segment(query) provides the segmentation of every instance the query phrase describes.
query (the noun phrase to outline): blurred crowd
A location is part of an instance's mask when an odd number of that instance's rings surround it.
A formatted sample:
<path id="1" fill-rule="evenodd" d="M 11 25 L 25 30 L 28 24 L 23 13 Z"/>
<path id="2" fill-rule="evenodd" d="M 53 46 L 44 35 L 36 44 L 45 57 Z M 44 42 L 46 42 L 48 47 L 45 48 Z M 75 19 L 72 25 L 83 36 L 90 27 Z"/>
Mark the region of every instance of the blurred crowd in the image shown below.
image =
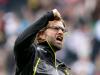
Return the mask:
<path id="1" fill-rule="evenodd" d="M 13 49 L 14 43 L 18 35 L 19 34 L 26 28 L 33 23 L 46 12 L 55 8 L 60 12 L 66 24 L 66 27 L 67 31 L 64 36 L 64 42 L 63 49 L 59 52 L 57 52 L 57 58 L 61 59 L 67 65 L 72 68 L 72 73 L 74 73 L 74 75 L 100 75 L 100 32 L 100 0 L 0 0 L 0 75 L 14 75 L 16 65 L 15 64 Z"/>

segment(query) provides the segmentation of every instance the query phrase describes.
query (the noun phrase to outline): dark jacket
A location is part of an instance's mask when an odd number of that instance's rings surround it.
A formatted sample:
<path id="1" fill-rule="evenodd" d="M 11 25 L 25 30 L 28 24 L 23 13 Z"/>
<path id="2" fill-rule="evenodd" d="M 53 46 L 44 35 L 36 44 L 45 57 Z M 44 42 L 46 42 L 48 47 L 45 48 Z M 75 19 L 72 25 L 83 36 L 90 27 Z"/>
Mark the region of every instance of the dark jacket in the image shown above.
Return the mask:
<path id="1" fill-rule="evenodd" d="M 52 50 L 46 42 L 36 45 L 33 43 L 37 33 L 49 23 L 47 22 L 54 19 L 54 17 L 53 12 L 50 12 L 46 14 L 38 20 L 32 25 L 29 27 L 23 32 L 19 35 L 15 42 L 14 51 L 16 63 L 16 74 L 14 75 L 69 75 L 66 73 L 69 73 L 69 69 L 62 63 L 60 61 L 56 60 L 54 52 Z"/>

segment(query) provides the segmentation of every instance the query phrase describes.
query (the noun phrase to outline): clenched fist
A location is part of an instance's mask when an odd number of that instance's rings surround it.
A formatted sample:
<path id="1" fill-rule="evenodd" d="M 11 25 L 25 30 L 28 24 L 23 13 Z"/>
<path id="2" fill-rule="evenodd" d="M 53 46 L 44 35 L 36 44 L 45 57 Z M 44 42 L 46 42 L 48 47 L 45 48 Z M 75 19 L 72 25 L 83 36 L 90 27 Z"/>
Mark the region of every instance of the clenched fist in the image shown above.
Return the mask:
<path id="1" fill-rule="evenodd" d="M 54 15 L 54 19 L 57 19 L 55 20 L 60 19 L 62 18 L 58 10 L 56 9 L 54 9 L 52 10 Z"/>

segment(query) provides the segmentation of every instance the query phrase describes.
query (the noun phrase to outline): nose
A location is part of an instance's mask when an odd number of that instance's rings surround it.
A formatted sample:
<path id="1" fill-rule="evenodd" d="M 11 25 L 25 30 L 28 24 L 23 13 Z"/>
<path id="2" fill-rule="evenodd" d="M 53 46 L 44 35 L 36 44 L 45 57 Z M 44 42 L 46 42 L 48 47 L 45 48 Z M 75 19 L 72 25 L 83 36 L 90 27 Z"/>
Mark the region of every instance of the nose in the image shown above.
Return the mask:
<path id="1" fill-rule="evenodd" d="M 58 34 L 63 34 L 64 33 L 60 28 L 58 31 Z"/>

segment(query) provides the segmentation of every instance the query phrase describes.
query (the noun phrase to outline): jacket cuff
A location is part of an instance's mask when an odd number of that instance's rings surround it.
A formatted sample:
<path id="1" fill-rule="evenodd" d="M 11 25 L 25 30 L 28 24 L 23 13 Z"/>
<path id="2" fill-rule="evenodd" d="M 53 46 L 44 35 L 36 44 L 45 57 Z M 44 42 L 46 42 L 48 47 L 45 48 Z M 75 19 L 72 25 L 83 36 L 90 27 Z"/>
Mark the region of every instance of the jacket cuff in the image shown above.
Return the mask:
<path id="1" fill-rule="evenodd" d="M 49 21 L 53 21 L 54 20 L 54 16 L 53 11 L 49 11 L 51 12 L 47 12 L 47 17 Z"/>

